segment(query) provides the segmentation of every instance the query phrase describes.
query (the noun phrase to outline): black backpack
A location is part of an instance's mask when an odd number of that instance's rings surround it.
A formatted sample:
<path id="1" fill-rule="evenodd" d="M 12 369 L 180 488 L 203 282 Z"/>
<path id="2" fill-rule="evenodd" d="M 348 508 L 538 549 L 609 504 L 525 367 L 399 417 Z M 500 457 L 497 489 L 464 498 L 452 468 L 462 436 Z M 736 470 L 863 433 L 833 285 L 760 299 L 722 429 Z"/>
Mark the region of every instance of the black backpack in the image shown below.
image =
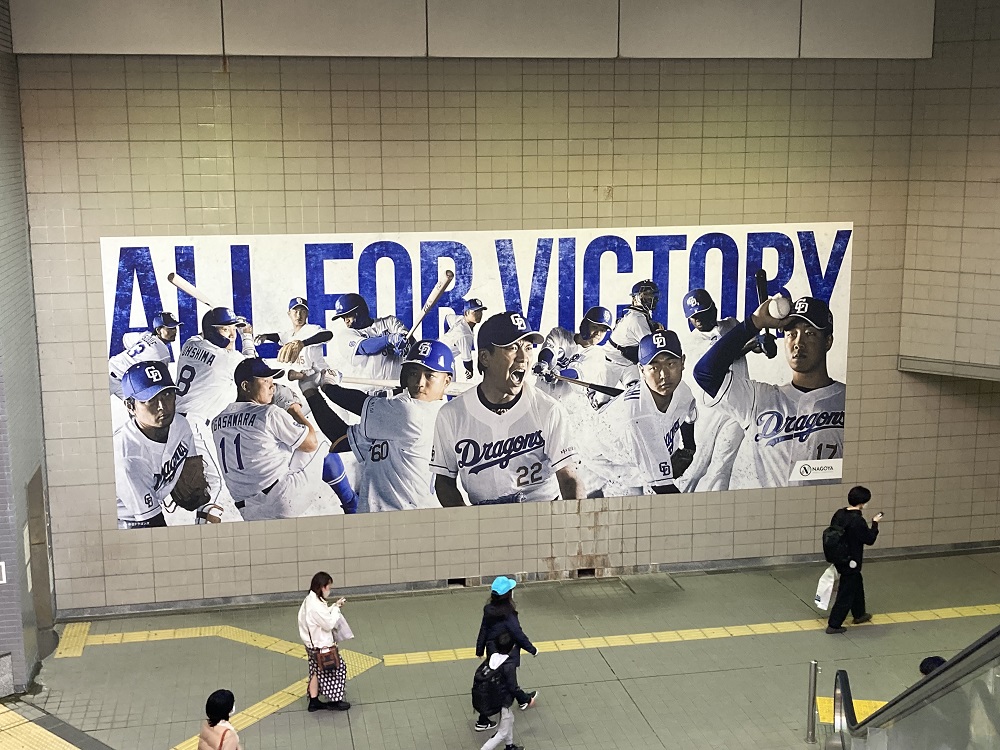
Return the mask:
<path id="1" fill-rule="evenodd" d="M 503 707 L 504 697 L 503 692 L 504 678 L 500 670 L 490 669 L 488 657 L 476 670 L 471 691 L 473 708 L 482 715 L 490 716 L 499 713 Z"/>
<path id="2" fill-rule="evenodd" d="M 831 521 L 831 525 L 824 530 L 822 534 L 822 543 L 824 555 L 827 562 L 834 564 L 845 564 L 849 562 L 850 554 L 847 544 L 846 535 L 846 528 Z"/>

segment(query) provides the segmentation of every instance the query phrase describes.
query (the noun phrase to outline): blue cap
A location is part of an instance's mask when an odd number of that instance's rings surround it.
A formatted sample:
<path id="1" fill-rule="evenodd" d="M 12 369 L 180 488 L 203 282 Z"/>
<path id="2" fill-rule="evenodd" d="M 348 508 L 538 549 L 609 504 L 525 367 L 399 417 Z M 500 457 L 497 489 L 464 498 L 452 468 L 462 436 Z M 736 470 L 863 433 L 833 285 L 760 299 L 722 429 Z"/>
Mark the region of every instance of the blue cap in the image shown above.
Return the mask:
<path id="1" fill-rule="evenodd" d="M 599 306 L 595 306 L 588 309 L 584 315 L 584 320 L 596 325 L 612 328 L 614 322 L 612 313 L 609 309 Z"/>
<path id="2" fill-rule="evenodd" d="M 270 368 L 262 358 L 247 358 L 240 362 L 235 369 L 234 374 L 234 382 L 238 385 L 253 378 L 262 378 L 266 377 L 279 378 L 284 374 L 283 370 Z"/>
<path id="3" fill-rule="evenodd" d="M 409 349 L 403 364 L 416 364 L 435 372 L 452 374 L 454 367 L 454 358 L 450 348 L 442 342 L 436 340 L 426 339 L 415 342 Z"/>
<path id="4" fill-rule="evenodd" d="M 686 319 L 698 314 L 715 308 L 715 303 L 708 291 L 701 288 L 697 288 L 688 292 L 683 301 L 683 307 Z"/>
<path id="5" fill-rule="evenodd" d="M 666 353 L 678 359 L 682 356 L 682 348 L 677 334 L 670 330 L 662 330 L 645 336 L 640 340 L 638 348 L 640 365 L 646 365 L 659 354 Z"/>
<path id="6" fill-rule="evenodd" d="M 510 578 L 503 576 L 499 576 L 492 582 L 491 591 L 499 595 L 504 595 L 511 591 L 516 585 L 516 581 Z"/>
<path id="7" fill-rule="evenodd" d="M 133 364 L 123 375 L 121 380 L 124 398 L 132 398 L 144 402 L 150 400 L 161 391 L 167 389 L 176 389 L 166 364 L 159 361 L 146 361 Z"/>
<path id="8" fill-rule="evenodd" d="M 169 312 L 162 312 L 153 317 L 152 328 L 155 329 L 160 327 L 175 328 L 182 324 Z"/>
<path id="9" fill-rule="evenodd" d="M 464 312 L 467 312 L 488 309 L 479 298 L 471 298 L 466 300 L 464 306 Z"/>
<path id="10" fill-rule="evenodd" d="M 506 311 L 492 316 L 482 323 L 479 330 L 477 340 L 477 347 L 481 350 L 489 346 L 508 346 L 526 338 L 534 344 L 543 344 L 544 338 L 540 333 L 531 330 L 521 313 L 514 311 Z"/>
<path id="11" fill-rule="evenodd" d="M 290 310 L 300 306 L 308 308 L 308 303 L 306 298 L 302 297 L 294 297 L 289 300 L 288 306 L 288 310 Z"/>

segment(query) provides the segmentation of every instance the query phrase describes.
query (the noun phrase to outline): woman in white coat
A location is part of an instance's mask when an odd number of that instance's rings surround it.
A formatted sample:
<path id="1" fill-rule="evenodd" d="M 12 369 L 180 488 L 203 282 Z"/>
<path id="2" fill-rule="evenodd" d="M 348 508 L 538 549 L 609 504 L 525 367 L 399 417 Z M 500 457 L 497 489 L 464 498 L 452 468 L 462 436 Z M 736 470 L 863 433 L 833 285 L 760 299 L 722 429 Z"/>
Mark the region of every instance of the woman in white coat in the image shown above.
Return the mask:
<path id="1" fill-rule="evenodd" d="M 345 598 L 340 598 L 333 605 L 327 603 L 333 579 L 327 572 L 318 572 L 312 578 L 310 589 L 298 612 L 298 624 L 300 635 L 308 656 L 309 672 L 308 694 L 309 698 L 308 712 L 325 709 L 347 711 L 352 704 L 344 700 L 347 672 L 346 663 L 341 659 L 337 669 L 321 670 L 317 656 L 319 651 L 335 645 L 334 630 L 344 621 L 340 611 L 345 602 Z M 328 698 L 327 702 L 319 701 L 320 693 Z"/>

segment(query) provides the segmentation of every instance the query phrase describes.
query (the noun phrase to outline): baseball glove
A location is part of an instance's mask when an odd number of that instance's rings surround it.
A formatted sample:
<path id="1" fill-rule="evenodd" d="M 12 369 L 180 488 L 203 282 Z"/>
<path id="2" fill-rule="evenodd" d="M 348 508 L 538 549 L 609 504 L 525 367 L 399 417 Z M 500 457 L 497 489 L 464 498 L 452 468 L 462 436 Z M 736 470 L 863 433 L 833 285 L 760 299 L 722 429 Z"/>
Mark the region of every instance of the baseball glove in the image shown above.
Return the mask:
<path id="1" fill-rule="evenodd" d="M 297 362 L 303 348 L 303 343 L 297 340 L 293 340 L 283 345 L 279 351 L 277 358 L 280 363 L 293 363 Z"/>
<path id="2" fill-rule="evenodd" d="M 171 493 L 172 500 L 180 507 L 186 510 L 194 511 L 210 501 L 211 496 L 204 474 L 204 466 L 201 456 L 187 456 L 180 471 L 180 475 Z"/>
<path id="3" fill-rule="evenodd" d="M 275 390 L 272 403 L 281 409 L 286 410 L 295 404 L 301 405 L 301 401 L 293 389 L 282 384 L 275 384 Z"/>
<path id="4" fill-rule="evenodd" d="M 671 462 L 673 477 L 675 479 L 683 475 L 692 463 L 695 453 L 694 449 L 688 448 L 680 448 L 671 455 Z"/>

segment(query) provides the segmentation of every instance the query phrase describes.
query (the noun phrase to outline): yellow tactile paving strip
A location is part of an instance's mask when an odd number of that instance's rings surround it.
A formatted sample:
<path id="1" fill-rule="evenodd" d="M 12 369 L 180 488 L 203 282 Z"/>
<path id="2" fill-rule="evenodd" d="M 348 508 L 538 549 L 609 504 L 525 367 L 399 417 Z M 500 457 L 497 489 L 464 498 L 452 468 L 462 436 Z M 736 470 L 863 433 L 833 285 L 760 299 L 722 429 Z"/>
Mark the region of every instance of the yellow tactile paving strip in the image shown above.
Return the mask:
<path id="1" fill-rule="evenodd" d="M 83 650 L 87 642 L 90 628 L 90 622 L 79 622 L 66 625 L 60 637 L 59 645 L 55 654 L 55 658 L 77 657 L 82 655 Z"/>
<path id="2" fill-rule="evenodd" d="M 720 627 L 663 631 L 536 642 L 539 652 L 551 652 L 700 640 L 706 640 L 744 636 L 822 630 L 826 627 L 826 618 Z M 870 625 L 885 625 L 899 623 L 992 615 L 1000 615 L 1000 604 L 983 605 L 888 613 L 874 615 Z M 463 648 L 393 654 L 383 656 L 383 663 L 388 667 L 476 659 L 474 648 Z"/>
<path id="3" fill-rule="evenodd" d="M 884 706 L 887 702 L 881 701 L 853 699 L 854 707 L 856 718 L 859 722 L 864 721 L 876 711 Z M 816 702 L 816 706 L 818 717 L 820 723 L 829 724 L 833 723 L 833 697 L 817 697 Z"/>
<path id="4" fill-rule="evenodd" d="M 7 707 L 0 704 L 0 750 L 75 750 L 75 746 L 26 719 Z"/>

